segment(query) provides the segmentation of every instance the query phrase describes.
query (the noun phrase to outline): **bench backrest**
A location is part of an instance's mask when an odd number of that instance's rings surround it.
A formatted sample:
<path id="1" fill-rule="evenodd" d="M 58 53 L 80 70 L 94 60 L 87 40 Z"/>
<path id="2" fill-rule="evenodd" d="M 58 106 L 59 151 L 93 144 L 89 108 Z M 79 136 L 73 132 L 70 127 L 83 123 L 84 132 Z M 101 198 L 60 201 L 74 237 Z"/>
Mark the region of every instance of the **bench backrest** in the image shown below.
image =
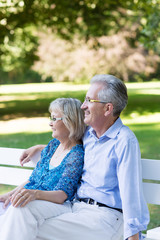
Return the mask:
<path id="1" fill-rule="evenodd" d="M 0 148 L 0 184 L 17 185 L 18 185 L 26 181 L 30 175 L 37 162 L 40 158 L 40 152 L 36 154 L 35 155 L 32 159 L 33 160 L 25 164 L 25 167 L 21 167 L 19 160 L 22 153 L 23 153 L 24 149 L 8 148 Z"/>
<path id="2" fill-rule="evenodd" d="M 142 159 L 142 168 L 143 186 L 143 190 L 145 198 L 147 202 L 147 203 L 160 205 L 160 160 L 146 159 Z"/>
<path id="3" fill-rule="evenodd" d="M 19 159 L 24 149 L 6 148 L 0 148 L 0 184 L 17 185 L 18 185 L 26 181 L 30 175 L 37 162 L 40 158 L 40 152 L 35 155 L 31 162 L 25 164 L 25 168 L 23 167 L 20 166 Z M 143 189 L 145 198 L 147 202 L 147 203 L 156 204 L 160 205 L 160 160 L 144 159 L 142 159 L 142 176 L 144 181 L 143 184 Z M 26 169 L 27 166 L 28 169 Z"/>

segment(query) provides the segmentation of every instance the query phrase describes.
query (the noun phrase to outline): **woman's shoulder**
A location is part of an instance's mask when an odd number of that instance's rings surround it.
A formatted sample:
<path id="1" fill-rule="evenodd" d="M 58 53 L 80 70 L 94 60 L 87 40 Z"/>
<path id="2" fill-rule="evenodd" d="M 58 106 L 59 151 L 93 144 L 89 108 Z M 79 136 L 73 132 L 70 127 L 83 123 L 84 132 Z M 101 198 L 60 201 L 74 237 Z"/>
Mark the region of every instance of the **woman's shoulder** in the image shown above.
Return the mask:
<path id="1" fill-rule="evenodd" d="M 82 161 L 83 163 L 84 157 L 84 149 L 82 144 L 77 144 L 73 147 L 72 148 L 69 155 L 68 156 L 71 162 Z"/>
<path id="2" fill-rule="evenodd" d="M 53 139 L 49 141 L 48 145 L 47 145 L 50 151 L 50 148 L 57 147 L 60 143 L 58 139 L 54 138 Z"/>
<path id="3" fill-rule="evenodd" d="M 54 138 L 55 139 L 50 140 L 46 147 L 42 150 L 41 155 L 42 156 L 43 156 L 55 150 L 55 147 L 56 149 L 59 144 L 60 144 L 58 140 Z"/>
<path id="4" fill-rule="evenodd" d="M 60 144 L 60 141 L 58 139 L 54 138 L 50 140 L 48 144 Z"/>
<path id="5" fill-rule="evenodd" d="M 83 144 L 82 143 L 78 143 L 80 144 L 76 144 L 74 147 L 73 146 L 71 150 L 80 152 L 84 152 Z"/>

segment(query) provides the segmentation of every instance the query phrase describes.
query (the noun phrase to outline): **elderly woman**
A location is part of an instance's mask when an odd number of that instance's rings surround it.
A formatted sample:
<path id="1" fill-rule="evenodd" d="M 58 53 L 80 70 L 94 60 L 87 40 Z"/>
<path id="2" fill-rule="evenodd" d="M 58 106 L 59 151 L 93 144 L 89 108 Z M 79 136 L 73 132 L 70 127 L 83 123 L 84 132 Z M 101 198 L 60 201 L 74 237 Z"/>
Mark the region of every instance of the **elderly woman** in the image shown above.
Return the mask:
<path id="1" fill-rule="evenodd" d="M 0 227 L 0 239 L 7 240 L 22 240 L 27 239 L 25 240 L 35 239 L 38 231 L 38 227 L 47 219 L 71 211 L 71 205 L 70 200 L 72 200 L 80 179 L 83 167 L 83 163 L 84 153 L 81 139 L 85 129 L 83 110 L 80 109 L 81 103 L 79 100 L 70 98 L 60 98 L 50 103 L 49 110 L 51 114 L 50 121 L 50 126 L 52 130 L 52 136 L 53 138 L 41 152 L 41 158 L 36 167 L 33 171 L 28 181 L 6 194 L 0 196 L 0 201 L 4 203 L 5 208 L 10 201 L 11 204 L 4 214 L 0 218 L 1 222 Z"/>

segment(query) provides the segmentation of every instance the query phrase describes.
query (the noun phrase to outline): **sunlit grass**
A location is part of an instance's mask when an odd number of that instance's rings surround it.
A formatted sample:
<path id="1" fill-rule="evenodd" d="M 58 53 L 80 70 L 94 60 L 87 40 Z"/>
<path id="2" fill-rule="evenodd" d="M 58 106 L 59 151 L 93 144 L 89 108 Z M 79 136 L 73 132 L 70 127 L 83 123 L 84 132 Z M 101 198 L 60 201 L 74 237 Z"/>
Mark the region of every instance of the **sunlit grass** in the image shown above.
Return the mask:
<path id="1" fill-rule="evenodd" d="M 26 83 L 28 84 L 23 84 L 5 85 L 1 85 L 0 88 L 0 92 L 3 94 L 10 94 L 15 93 L 13 94 L 20 93 L 38 93 L 49 92 L 66 91 L 75 91 L 86 90 L 89 88 L 89 84 L 80 84 L 64 83 Z"/>
<path id="2" fill-rule="evenodd" d="M 6 95 L 4 94 L 9 94 L 9 95 L 14 93 L 14 94 L 18 93 L 22 94 L 23 93 L 39 93 L 48 92 L 67 91 L 79 91 L 83 90 L 87 91 L 89 87 L 89 81 L 88 84 L 82 84 L 62 83 L 29 83 L 23 84 L 5 85 L 1 85 L 0 88 L 0 93 Z M 126 83 L 127 88 L 129 92 L 135 91 L 136 89 L 137 93 L 146 94 L 159 94 L 160 88 L 160 81 L 153 82 L 151 81 L 152 82 L 134 83 Z"/>
<path id="3" fill-rule="evenodd" d="M 133 92 L 137 94 L 141 94 L 156 95 L 160 95 L 160 89 L 139 89 L 135 90 L 134 88 Z M 131 95 L 131 90 L 129 91 L 130 93 Z"/>
<path id="4" fill-rule="evenodd" d="M 23 117 L 25 118 L 19 118 L 6 121 L 0 121 L 0 133 L 6 135 L 4 134 L 9 134 L 25 132 L 30 133 L 37 133 L 48 132 L 50 131 L 49 122 L 49 118 L 45 117 L 29 118 Z"/>
<path id="5" fill-rule="evenodd" d="M 141 82 L 136 83 L 138 82 L 130 83 L 126 83 L 127 87 L 127 89 L 155 89 L 159 88 L 160 90 L 160 81 L 152 81 L 148 82 L 143 82 L 139 83 Z"/>
<path id="6" fill-rule="evenodd" d="M 142 115 L 138 112 L 132 112 L 129 116 L 129 118 L 125 117 L 124 116 L 124 120 L 122 117 L 124 124 L 132 124 L 135 123 L 133 124 L 145 123 L 143 124 L 148 123 L 160 123 L 160 112 L 152 113 L 152 114 L 147 112 Z"/>

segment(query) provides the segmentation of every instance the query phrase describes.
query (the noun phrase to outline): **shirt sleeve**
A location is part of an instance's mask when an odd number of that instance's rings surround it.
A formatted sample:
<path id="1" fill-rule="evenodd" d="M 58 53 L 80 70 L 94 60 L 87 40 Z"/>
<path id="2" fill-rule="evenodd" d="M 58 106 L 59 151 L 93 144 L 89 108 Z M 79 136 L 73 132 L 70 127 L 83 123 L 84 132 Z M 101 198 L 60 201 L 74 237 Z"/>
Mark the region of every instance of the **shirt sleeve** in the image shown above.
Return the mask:
<path id="1" fill-rule="evenodd" d="M 146 202 L 143 196 L 142 182 L 141 169 L 141 158 L 139 146 L 138 142 L 136 138 L 137 137 L 133 137 L 127 141 L 126 144 L 122 143 L 123 146 L 119 148 L 119 160 L 118 167 L 117 172 L 118 170 L 118 176 L 120 192 L 121 197 L 122 201 L 122 205 L 124 220 L 124 239 L 128 239 L 128 237 L 132 236 L 137 233 L 142 231 L 142 230 L 146 229 L 149 221 L 149 214 Z"/>
<path id="2" fill-rule="evenodd" d="M 55 189 L 56 190 L 60 190 L 64 191 L 67 195 L 68 196 L 67 200 L 72 200 L 75 192 L 78 186 L 79 181 L 82 174 L 84 159 L 84 152 L 81 147 L 81 149 L 75 151 L 71 151 L 71 152 L 68 157 L 64 170 L 60 179 Z"/>

